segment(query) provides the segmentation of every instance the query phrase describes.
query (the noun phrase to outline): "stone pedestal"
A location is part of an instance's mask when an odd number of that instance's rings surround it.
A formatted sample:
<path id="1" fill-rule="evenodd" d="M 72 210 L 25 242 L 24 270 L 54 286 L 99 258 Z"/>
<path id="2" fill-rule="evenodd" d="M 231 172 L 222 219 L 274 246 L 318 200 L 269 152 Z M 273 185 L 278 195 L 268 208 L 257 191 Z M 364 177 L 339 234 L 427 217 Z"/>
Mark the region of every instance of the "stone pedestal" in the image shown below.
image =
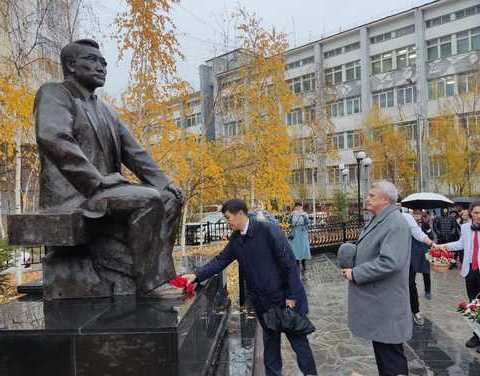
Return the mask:
<path id="1" fill-rule="evenodd" d="M 132 296 L 110 298 L 63 300 L 47 302 L 36 299 L 13 302 L 0 307 L 0 375 L 5 376 L 42 376 L 51 375 L 74 376 L 129 376 L 133 375 L 152 376 L 198 376 L 206 374 L 215 356 L 217 347 L 224 335 L 229 303 L 221 276 L 217 276 L 200 288 L 194 297 L 180 300 L 139 299 Z"/>

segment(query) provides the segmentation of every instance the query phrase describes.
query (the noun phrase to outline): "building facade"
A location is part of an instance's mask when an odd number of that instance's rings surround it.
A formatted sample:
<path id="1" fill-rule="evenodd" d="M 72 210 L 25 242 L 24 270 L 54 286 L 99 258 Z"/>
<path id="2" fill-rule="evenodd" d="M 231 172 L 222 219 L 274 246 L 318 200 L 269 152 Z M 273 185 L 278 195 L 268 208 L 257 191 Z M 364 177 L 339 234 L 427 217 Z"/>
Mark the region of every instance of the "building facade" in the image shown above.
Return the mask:
<path id="1" fill-rule="evenodd" d="M 372 106 L 377 105 L 414 144 L 417 156 L 417 189 L 442 191 L 448 194 L 453 194 L 450 188 L 438 180 L 443 168 L 441 158 L 433 158 L 427 147 L 429 124 L 442 110 L 446 104 L 471 89 L 475 84 L 474 77 L 480 66 L 480 0 L 437 0 L 306 44 L 287 51 L 285 78 L 296 95 L 303 97 L 305 105 L 286 114 L 286 121 L 293 137 L 296 152 L 302 155 L 292 172 L 292 188 L 298 198 L 309 200 L 329 197 L 344 184 L 353 194 L 357 185 L 357 165 L 356 152 L 362 149 L 361 129 Z M 241 119 L 218 112 L 215 108 L 221 89 L 236 81 L 238 69 L 249 55 L 245 50 L 237 49 L 208 61 L 200 67 L 202 128 L 205 135 L 211 139 L 235 136 Z M 312 117 L 327 117 L 333 127 L 327 143 L 336 150 L 335 157 L 318 155 L 312 147 L 307 123 Z M 480 99 L 473 106 L 458 114 L 468 120 L 470 127 L 480 127 Z M 362 179 L 371 174 L 361 166 Z M 480 185 L 476 184 L 473 191 L 480 194 Z"/>

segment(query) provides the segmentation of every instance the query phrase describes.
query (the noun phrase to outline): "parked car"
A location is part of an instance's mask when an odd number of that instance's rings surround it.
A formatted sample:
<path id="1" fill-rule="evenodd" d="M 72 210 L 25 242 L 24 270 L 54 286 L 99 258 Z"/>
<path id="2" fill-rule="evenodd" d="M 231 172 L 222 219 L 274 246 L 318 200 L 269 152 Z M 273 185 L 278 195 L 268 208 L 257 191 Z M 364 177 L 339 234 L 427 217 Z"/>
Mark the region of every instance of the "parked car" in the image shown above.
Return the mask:
<path id="1" fill-rule="evenodd" d="M 188 222 L 186 225 L 186 244 L 191 245 L 197 245 L 201 243 L 207 243 L 211 241 L 221 240 L 227 238 L 230 233 L 226 220 L 221 212 L 212 212 L 210 213 L 205 213 L 198 221 L 192 222 Z"/>

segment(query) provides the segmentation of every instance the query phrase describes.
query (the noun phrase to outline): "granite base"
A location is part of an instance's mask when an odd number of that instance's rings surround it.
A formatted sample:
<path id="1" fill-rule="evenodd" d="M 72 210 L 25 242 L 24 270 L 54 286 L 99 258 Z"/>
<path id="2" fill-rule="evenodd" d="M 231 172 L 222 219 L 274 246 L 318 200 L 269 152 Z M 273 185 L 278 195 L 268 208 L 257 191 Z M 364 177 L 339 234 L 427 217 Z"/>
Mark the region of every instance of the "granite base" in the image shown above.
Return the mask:
<path id="1" fill-rule="evenodd" d="M 228 315 L 229 303 L 221 276 L 216 276 L 200 288 L 194 297 L 178 300 L 140 299 L 133 296 L 99 299 L 85 299 L 44 302 L 37 297 L 0 306 L 0 375 L 5 376 L 40 376 L 51 375 L 74 376 L 151 376 L 201 376 L 206 375 L 215 357 L 216 350 L 225 332 L 225 325 Z"/>

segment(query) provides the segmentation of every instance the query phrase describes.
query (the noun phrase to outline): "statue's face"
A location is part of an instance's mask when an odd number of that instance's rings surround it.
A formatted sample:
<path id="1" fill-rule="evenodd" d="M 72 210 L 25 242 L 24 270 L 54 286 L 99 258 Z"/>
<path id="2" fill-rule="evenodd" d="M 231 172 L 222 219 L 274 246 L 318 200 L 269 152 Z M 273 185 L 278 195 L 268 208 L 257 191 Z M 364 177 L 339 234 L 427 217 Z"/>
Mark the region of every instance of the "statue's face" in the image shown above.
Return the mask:
<path id="1" fill-rule="evenodd" d="M 106 70 L 107 62 L 99 50 L 90 46 L 82 46 L 74 61 L 69 64 L 69 68 L 74 78 L 83 86 L 92 91 L 98 87 L 102 87 L 104 85 L 107 71 Z"/>

